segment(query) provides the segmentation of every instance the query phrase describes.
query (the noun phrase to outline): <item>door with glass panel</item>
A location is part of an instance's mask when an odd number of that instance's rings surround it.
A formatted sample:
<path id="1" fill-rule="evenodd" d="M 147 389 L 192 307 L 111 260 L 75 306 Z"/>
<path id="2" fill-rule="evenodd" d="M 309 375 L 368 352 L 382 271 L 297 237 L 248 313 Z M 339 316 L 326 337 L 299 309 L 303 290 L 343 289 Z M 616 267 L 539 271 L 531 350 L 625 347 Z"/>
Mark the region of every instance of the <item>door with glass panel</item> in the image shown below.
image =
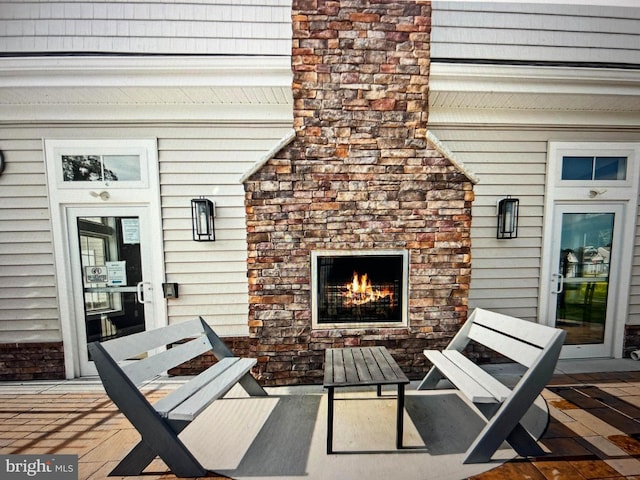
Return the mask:
<path id="1" fill-rule="evenodd" d="M 96 341 L 103 341 L 144 331 L 149 320 L 153 318 L 153 288 L 150 280 L 152 276 L 145 228 L 147 221 L 147 209 L 143 207 L 71 208 L 68 213 L 69 244 L 72 261 L 74 293 L 78 342 L 80 354 L 80 369 L 82 375 L 93 374 L 94 370 L 87 349 L 87 344 Z"/>
<path id="2" fill-rule="evenodd" d="M 555 267 L 551 273 L 552 298 L 549 304 L 549 317 L 554 320 L 555 326 L 567 332 L 563 354 L 564 358 L 609 357 L 612 352 L 612 339 L 616 305 L 613 300 L 617 279 L 617 268 L 619 264 L 621 235 L 620 235 L 623 206 L 618 204 L 590 204 L 559 204 L 555 206 L 552 251 Z"/>

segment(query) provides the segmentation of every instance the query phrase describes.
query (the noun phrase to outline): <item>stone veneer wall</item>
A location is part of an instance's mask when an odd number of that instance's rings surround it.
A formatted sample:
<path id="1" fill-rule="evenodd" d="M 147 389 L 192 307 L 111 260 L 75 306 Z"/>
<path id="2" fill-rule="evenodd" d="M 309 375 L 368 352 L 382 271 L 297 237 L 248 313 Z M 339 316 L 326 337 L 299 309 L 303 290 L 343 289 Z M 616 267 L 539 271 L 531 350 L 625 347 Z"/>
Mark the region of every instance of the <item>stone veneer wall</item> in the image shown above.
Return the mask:
<path id="1" fill-rule="evenodd" d="M 410 378 L 421 378 L 425 371 L 424 347 L 443 347 L 466 319 L 470 269 L 470 235 L 472 182 L 426 139 L 429 56 L 430 5 L 426 2 L 345 0 L 339 1 L 293 0 L 293 49 L 292 54 L 295 138 L 245 181 L 248 254 L 249 328 L 258 362 L 257 376 L 265 385 L 320 383 L 325 348 L 370 345 L 386 345 Z M 316 250 L 358 250 L 362 249 L 405 249 L 409 251 L 409 326 L 391 328 L 313 329 L 311 322 L 311 251 Z"/>

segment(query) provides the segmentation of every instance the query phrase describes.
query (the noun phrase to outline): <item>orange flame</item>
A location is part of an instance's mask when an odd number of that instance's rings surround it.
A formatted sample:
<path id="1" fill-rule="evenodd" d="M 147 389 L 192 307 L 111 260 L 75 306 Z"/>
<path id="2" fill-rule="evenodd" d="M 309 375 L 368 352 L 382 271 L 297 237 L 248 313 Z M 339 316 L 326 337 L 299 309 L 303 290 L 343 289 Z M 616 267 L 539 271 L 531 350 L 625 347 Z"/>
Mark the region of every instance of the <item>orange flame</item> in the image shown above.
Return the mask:
<path id="1" fill-rule="evenodd" d="M 361 276 L 355 271 L 351 282 L 345 285 L 346 291 L 342 295 L 345 299 L 345 306 L 351 306 L 362 305 L 369 302 L 374 302 L 383 298 L 389 297 L 391 301 L 391 305 L 393 305 L 393 292 L 387 288 L 379 289 L 374 289 L 371 282 L 366 273 Z"/>

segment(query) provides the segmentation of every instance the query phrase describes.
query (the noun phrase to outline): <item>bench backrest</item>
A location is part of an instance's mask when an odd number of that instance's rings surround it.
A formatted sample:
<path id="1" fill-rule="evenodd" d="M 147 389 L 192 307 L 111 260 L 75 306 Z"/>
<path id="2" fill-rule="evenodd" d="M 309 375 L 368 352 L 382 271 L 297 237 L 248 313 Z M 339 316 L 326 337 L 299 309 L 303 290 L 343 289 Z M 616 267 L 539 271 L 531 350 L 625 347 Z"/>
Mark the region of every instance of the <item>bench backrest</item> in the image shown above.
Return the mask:
<path id="1" fill-rule="evenodd" d="M 134 385 L 139 385 L 163 373 L 206 352 L 212 351 L 217 358 L 234 356 L 203 319 L 199 316 L 197 319 L 135 334 L 103 342 L 92 348 L 102 348 L 114 361 L 119 363 L 129 359 L 140 358 L 135 361 L 121 364 L 121 369 Z M 165 349 L 163 348 L 186 339 L 190 340 Z"/>
<path id="2" fill-rule="evenodd" d="M 542 352 L 563 341 L 566 333 L 562 330 L 490 311 L 476 308 L 472 313 L 465 324 L 448 347 L 462 350 L 471 339 L 528 368 L 532 367 L 539 359 Z"/>

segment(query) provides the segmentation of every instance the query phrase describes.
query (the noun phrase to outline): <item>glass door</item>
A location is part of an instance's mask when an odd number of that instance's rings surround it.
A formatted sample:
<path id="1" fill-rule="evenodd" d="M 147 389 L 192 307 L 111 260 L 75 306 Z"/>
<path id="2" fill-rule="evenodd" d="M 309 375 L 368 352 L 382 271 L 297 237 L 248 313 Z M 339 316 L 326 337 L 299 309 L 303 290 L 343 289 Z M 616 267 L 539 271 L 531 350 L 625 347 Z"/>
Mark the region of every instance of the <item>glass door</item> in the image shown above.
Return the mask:
<path id="1" fill-rule="evenodd" d="M 87 344 L 96 341 L 102 341 L 143 331 L 153 316 L 154 291 L 152 287 L 150 267 L 152 262 L 145 258 L 149 246 L 145 244 L 146 209 L 141 207 L 124 207 L 120 208 L 72 209 L 69 213 L 69 235 L 74 281 L 74 294 L 81 375 L 94 374 L 94 368 L 87 350 Z"/>
<path id="2" fill-rule="evenodd" d="M 567 333 L 563 354 L 565 358 L 609 357 L 612 352 L 612 342 L 613 324 L 615 317 L 615 302 L 610 301 L 615 290 L 616 270 L 620 247 L 619 220 L 622 216 L 622 207 L 618 205 L 555 205 L 553 250 L 555 270 L 551 275 L 552 289 L 552 298 L 550 302 L 550 318 L 554 319 L 555 326 L 564 329 Z"/>

